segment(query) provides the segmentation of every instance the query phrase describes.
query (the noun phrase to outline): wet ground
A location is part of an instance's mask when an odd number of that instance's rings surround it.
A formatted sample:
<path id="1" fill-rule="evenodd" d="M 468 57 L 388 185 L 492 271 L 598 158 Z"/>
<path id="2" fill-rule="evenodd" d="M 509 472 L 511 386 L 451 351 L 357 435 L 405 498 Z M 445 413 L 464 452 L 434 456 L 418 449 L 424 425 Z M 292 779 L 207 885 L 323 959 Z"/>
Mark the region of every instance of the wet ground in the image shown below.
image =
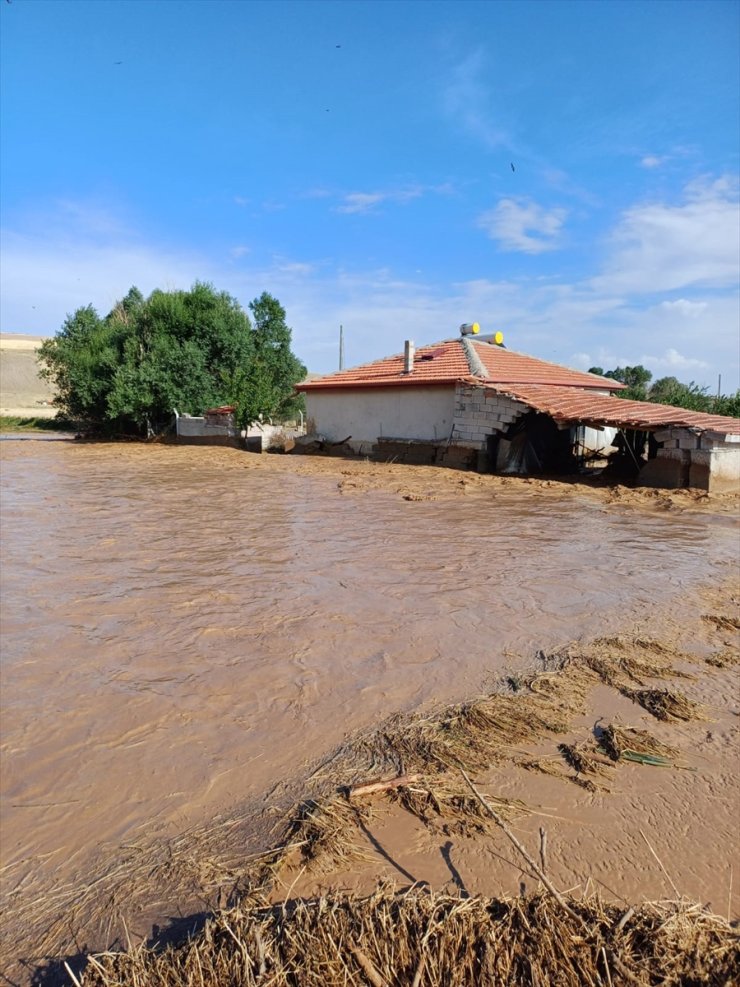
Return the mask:
<path id="1" fill-rule="evenodd" d="M 295 775 L 351 732 L 393 711 L 470 696 L 508 666 L 522 665 L 539 649 L 649 621 L 656 607 L 701 612 L 692 588 L 733 570 L 739 537 L 732 513 L 697 513 L 688 503 L 658 501 L 623 507 L 624 497 L 553 484 L 479 477 L 444 470 L 253 455 L 225 449 L 32 441 L 2 443 L 2 871 L 5 893 L 24 887 L 35 893 L 83 870 L 95 853 L 150 834 L 172 835 L 269 788 L 279 778 Z"/>

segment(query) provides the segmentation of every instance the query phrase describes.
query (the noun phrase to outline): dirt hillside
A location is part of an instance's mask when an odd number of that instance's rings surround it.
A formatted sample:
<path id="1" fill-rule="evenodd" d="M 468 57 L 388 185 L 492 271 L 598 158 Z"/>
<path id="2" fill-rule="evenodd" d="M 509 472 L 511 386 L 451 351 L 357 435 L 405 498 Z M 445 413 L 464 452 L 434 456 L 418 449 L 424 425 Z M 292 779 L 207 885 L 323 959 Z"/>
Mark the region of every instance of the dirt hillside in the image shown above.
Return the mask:
<path id="1" fill-rule="evenodd" d="M 51 405 L 54 395 L 50 386 L 38 376 L 38 367 L 36 359 L 36 352 L 43 341 L 43 337 L 18 334 L 2 333 L 0 337 L 0 414 L 24 417 L 52 417 L 57 413 Z"/>

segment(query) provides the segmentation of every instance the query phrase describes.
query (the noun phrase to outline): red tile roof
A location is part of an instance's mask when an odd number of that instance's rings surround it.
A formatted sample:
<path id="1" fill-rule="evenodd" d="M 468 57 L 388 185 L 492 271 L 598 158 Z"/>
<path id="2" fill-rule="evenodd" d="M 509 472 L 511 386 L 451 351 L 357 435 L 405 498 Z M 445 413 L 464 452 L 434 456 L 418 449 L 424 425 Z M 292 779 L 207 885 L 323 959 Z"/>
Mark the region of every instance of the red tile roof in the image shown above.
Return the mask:
<path id="1" fill-rule="evenodd" d="M 511 383 L 542 384 L 613 391 L 622 389 L 625 385 L 613 380 L 576 370 L 516 352 L 499 346 L 470 340 L 486 372 L 486 379 L 494 383 Z"/>
<path id="2" fill-rule="evenodd" d="M 452 384 L 459 380 L 473 377 L 480 382 L 502 383 L 547 384 L 580 388 L 618 390 L 625 386 L 618 382 L 568 368 L 509 350 L 483 341 L 460 337 L 416 349 L 412 373 L 403 374 L 404 356 L 399 354 L 381 360 L 298 384 L 297 391 L 310 391 L 325 389 L 351 389 L 381 386 L 396 386 Z"/>
<path id="3" fill-rule="evenodd" d="M 496 385 L 490 388 L 524 402 L 535 410 L 548 414 L 557 421 L 593 425 L 654 430 L 659 428 L 682 427 L 703 431 L 713 431 L 723 434 L 740 434 L 740 419 L 703 413 L 667 405 L 623 399 L 618 397 L 595 394 L 569 387 L 531 384 L 527 385 Z"/>

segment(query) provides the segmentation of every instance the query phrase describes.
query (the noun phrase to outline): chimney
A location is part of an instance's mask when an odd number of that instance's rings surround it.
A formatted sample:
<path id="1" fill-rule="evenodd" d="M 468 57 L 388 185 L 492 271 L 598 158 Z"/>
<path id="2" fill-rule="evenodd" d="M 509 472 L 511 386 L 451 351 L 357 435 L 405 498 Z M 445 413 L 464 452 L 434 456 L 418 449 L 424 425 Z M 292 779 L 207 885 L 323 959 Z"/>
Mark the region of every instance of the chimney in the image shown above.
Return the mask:
<path id="1" fill-rule="evenodd" d="M 404 365 L 403 374 L 410 374 L 413 372 L 415 348 L 413 340 L 406 340 L 404 346 Z"/>

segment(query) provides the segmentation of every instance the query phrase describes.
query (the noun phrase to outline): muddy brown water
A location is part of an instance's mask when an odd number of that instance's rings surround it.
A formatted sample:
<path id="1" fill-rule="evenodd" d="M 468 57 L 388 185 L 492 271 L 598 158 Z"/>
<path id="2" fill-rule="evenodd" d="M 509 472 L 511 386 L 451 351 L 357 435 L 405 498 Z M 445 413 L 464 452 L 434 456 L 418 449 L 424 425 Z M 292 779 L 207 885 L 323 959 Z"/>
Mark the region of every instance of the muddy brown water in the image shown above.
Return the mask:
<path id="1" fill-rule="evenodd" d="M 503 669 L 546 647 L 580 636 L 617 630 L 629 620 L 649 619 L 652 607 L 669 600 L 691 607 L 692 587 L 727 569 L 736 559 L 737 529 L 729 519 L 686 513 L 664 515 L 617 508 L 569 492 L 540 499 L 516 484 L 504 491 L 413 502 L 402 500 L 394 486 L 342 495 L 340 469 L 314 469 L 309 459 L 252 456 L 231 450 L 33 441 L 0 443 L 2 462 L 2 871 L 6 892 L 28 879 L 50 886 L 71 872 L 80 873 L 93 852 L 149 833 L 174 834 L 267 789 L 277 778 L 295 774 L 350 733 L 393 711 L 472 695 Z"/>

